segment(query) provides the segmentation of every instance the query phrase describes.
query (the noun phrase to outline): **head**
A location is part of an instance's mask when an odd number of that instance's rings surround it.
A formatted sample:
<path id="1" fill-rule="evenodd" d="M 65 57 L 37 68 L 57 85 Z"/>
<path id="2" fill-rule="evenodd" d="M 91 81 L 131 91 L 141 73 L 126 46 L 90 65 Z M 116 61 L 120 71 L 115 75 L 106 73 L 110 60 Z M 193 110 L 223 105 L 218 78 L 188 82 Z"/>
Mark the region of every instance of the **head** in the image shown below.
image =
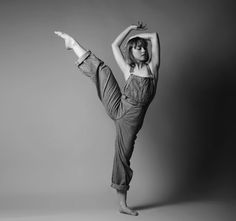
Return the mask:
<path id="1" fill-rule="evenodd" d="M 130 66 L 133 67 L 137 64 L 142 63 L 146 63 L 149 59 L 148 48 L 148 44 L 147 40 L 144 39 L 139 37 L 135 37 L 133 38 L 132 38 L 128 41 L 126 46 L 127 56 L 127 61 Z"/>

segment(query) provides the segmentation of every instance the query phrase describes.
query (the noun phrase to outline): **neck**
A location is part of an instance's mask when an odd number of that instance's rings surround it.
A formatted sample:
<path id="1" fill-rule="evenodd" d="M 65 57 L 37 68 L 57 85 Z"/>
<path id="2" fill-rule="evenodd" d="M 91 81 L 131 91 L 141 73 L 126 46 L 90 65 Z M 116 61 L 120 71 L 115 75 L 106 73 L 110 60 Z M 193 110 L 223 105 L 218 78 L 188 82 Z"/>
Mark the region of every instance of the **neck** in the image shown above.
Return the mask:
<path id="1" fill-rule="evenodd" d="M 143 67 L 145 63 L 141 62 L 137 62 L 139 63 L 136 63 L 136 65 L 138 68 L 139 69 Z"/>

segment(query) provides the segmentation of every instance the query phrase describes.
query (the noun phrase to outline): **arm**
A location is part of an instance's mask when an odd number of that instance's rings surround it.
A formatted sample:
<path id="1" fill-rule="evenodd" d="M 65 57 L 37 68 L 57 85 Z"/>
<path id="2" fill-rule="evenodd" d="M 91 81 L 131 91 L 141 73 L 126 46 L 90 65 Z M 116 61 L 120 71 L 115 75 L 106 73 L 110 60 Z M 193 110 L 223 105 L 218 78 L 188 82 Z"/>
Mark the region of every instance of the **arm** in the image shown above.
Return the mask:
<path id="1" fill-rule="evenodd" d="M 127 36 L 132 30 L 144 30 L 146 29 L 146 25 L 143 25 L 143 23 L 139 21 L 137 25 L 131 25 L 124 30 L 124 31 L 119 34 L 117 38 L 116 38 L 112 44 L 112 48 L 113 54 L 118 65 L 124 74 L 126 80 L 127 80 L 130 74 L 129 72 L 130 68 L 128 64 L 126 63 L 125 58 L 124 58 L 122 53 L 121 48 L 120 48 L 124 40 Z"/>
<path id="2" fill-rule="evenodd" d="M 154 32 L 155 33 L 142 33 L 131 37 L 130 39 L 136 37 L 145 38 L 143 39 L 150 40 L 151 42 L 151 60 L 149 64 L 154 72 L 159 69 L 160 65 L 160 43 L 158 33 Z"/>
<path id="3" fill-rule="evenodd" d="M 113 54 L 118 65 L 124 74 L 125 79 L 128 79 L 129 75 L 129 66 L 126 62 L 124 57 L 121 51 L 121 48 L 120 48 L 124 40 L 127 36 L 132 30 L 135 30 L 135 27 L 131 25 L 131 26 L 128 27 L 123 31 L 119 34 L 112 44 L 112 48 Z"/>

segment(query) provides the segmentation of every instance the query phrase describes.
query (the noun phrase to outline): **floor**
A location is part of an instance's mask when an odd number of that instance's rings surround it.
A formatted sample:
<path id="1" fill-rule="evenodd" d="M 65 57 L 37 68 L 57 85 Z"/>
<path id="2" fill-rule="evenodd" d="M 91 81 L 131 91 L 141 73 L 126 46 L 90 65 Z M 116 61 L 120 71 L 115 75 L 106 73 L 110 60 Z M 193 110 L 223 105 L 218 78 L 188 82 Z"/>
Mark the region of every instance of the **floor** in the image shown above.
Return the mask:
<path id="1" fill-rule="evenodd" d="M 114 220 L 112 221 L 125 220 L 166 221 L 232 221 L 236 220 L 236 200 L 229 200 L 209 199 L 199 200 L 188 200 L 170 203 L 154 203 L 156 202 L 131 203 L 130 206 L 131 206 L 139 211 L 139 216 L 135 217 L 121 214 L 116 210 L 116 204 L 112 198 L 102 196 L 84 197 L 72 196 L 60 197 L 54 196 L 23 197 L 17 196 L 19 197 L 5 198 L 0 198 L 0 221 L 79 221 L 77 220 L 86 221 L 94 220 L 99 221 Z"/>

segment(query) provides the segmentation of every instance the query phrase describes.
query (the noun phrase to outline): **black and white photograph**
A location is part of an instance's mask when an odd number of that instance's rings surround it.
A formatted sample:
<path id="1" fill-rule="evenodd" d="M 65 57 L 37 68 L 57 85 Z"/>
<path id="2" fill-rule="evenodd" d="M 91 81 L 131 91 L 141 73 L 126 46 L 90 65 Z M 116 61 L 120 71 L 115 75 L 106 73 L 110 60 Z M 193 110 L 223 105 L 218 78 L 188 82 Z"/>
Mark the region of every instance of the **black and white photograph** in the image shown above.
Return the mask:
<path id="1" fill-rule="evenodd" d="M 235 69 L 236 59 L 236 3 L 232 0 L 100 0 L 2 0 L 0 4 L 0 162 L 0 221 L 104 221 L 108 220 L 183 221 L 234 221 L 236 217 L 236 77 Z"/>

